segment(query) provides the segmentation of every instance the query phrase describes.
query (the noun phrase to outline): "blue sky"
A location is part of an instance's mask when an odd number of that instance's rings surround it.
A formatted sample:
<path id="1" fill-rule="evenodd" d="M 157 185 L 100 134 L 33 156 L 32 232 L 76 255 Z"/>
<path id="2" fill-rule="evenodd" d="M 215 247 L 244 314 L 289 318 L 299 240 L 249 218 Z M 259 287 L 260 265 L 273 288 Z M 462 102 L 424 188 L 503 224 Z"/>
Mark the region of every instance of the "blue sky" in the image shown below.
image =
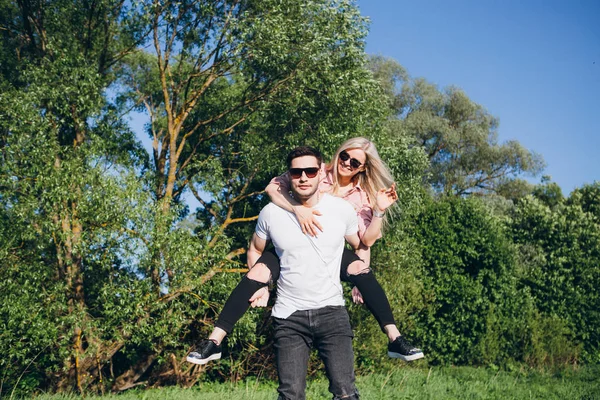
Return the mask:
<path id="1" fill-rule="evenodd" d="M 363 15 L 371 18 L 370 32 L 367 41 L 367 52 L 393 58 L 406 68 L 411 76 L 424 78 L 442 87 L 453 85 L 463 89 L 469 97 L 500 119 L 499 141 L 517 140 L 527 148 L 542 155 L 547 165 L 544 172 L 560 185 L 565 195 L 584 184 L 600 180 L 600 87 L 600 1 L 512 0 L 425 0 L 419 1 L 389 0 L 358 0 L 358 5 Z"/>

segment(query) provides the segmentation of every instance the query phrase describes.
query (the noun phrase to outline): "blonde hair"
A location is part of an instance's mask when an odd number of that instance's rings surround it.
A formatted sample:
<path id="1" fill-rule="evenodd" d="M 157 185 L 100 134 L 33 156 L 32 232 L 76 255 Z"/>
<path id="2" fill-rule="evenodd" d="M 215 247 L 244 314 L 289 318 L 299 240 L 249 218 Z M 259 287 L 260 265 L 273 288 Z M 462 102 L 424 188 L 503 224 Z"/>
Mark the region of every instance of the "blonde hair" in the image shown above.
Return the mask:
<path id="1" fill-rule="evenodd" d="M 358 137 L 347 140 L 336 151 L 331 161 L 326 167 L 328 171 L 332 171 L 333 181 L 332 193 L 336 195 L 339 189 L 338 171 L 339 157 L 340 153 L 345 150 L 358 149 L 362 150 L 366 156 L 366 160 L 362 171 L 356 174 L 353 178 L 354 183 L 359 185 L 367 194 L 371 208 L 375 208 L 377 192 L 381 189 L 386 188 L 390 188 L 394 182 L 394 180 L 389 168 L 380 157 L 374 143 L 367 139 L 362 137 Z M 386 213 L 385 221 L 387 224 L 389 215 L 394 207 L 389 207 Z"/>

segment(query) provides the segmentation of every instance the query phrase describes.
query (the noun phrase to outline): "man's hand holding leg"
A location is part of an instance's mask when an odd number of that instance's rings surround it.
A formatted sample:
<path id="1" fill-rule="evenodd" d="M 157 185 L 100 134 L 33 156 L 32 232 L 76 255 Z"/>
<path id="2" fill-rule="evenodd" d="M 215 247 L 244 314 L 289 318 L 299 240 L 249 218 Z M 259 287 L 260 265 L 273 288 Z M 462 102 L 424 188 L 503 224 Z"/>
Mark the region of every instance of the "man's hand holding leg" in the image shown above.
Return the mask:
<path id="1" fill-rule="evenodd" d="M 255 308 L 258 307 L 266 307 L 268 303 L 268 301 L 270 297 L 270 293 L 268 289 L 268 287 L 263 287 L 254 293 L 252 297 L 249 299 L 251 307 Z"/>

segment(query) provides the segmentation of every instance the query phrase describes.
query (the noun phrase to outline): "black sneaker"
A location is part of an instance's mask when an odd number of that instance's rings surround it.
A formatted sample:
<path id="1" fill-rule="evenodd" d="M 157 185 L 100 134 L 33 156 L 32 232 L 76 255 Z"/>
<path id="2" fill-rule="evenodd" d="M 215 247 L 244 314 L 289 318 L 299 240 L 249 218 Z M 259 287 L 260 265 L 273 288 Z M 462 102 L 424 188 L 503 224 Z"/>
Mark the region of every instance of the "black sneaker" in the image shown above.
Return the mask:
<path id="1" fill-rule="evenodd" d="M 405 361 L 411 361 L 419 359 L 424 357 L 422 350 L 415 347 L 408 341 L 401 336 L 399 336 L 392 342 L 388 344 L 388 356 L 392 358 L 399 358 Z"/>
<path id="2" fill-rule="evenodd" d="M 196 347 L 196 351 L 192 352 L 187 356 L 186 360 L 191 363 L 202 365 L 206 364 L 210 361 L 220 359 L 221 357 L 221 345 L 217 345 L 214 341 L 210 340 L 204 340 Z"/>

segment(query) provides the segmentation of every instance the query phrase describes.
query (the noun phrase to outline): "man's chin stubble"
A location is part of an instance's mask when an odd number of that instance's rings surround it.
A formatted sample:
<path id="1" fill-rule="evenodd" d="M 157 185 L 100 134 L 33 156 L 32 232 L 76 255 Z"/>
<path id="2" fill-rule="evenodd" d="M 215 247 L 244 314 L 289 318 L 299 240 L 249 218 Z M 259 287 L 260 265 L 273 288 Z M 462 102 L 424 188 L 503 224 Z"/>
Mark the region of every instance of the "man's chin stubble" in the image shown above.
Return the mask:
<path id="1" fill-rule="evenodd" d="M 316 191 L 312 193 L 304 195 L 293 191 L 293 196 L 296 200 L 301 201 L 306 201 L 313 197 L 315 195 Z"/>

